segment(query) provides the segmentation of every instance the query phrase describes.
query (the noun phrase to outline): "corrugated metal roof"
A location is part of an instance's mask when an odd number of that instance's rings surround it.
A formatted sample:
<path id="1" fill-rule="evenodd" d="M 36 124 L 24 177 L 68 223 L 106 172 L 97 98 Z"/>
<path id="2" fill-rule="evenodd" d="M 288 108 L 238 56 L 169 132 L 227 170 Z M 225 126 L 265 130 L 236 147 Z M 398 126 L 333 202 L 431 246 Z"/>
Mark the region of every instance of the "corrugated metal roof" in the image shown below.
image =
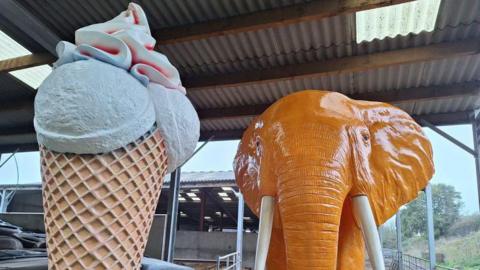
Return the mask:
<path id="1" fill-rule="evenodd" d="M 416 46 L 456 39 L 478 36 L 480 17 L 480 1 L 472 0 L 444 0 L 441 5 L 434 33 L 417 35 L 408 35 L 403 38 L 398 37 L 357 45 L 355 37 L 355 13 L 289 25 L 208 38 L 199 40 L 169 44 L 160 46 L 161 51 L 165 53 L 180 70 L 184 78 L 197 75 L 228 73 L 255 68 L 265 68 L 348 56 L 358 54 Z M 278 0 L 246 1 L 242 0 L 226 1 L 219 0 L 191 1 L 163 1 L 143 0 L 138 2 L 144 7 L 150 21 L 151 29 L 156 29 L 216 19 L 309 1 L 291 0 Z M 60 1 L 48 0 L 41 3 L 35 0 L 25 0 L 20 3 L 63 38 L 72 40 L 74 31 L 82 26 L 111 19 L 127 6 L 128 1 L 105 1 L 87 0 L 83 1 L 69 0 Z"/>
<path id="2" fill-rule="evenodd" d="M 235 177 L 233 171 L 210 171 L 206 172 L 204 171 L 200 171 L 198 172 L 182 172 L 181 175 L 181 183 L 193 183 L 212 182 L 216 182 L 235 181 Z M 169 182 L 169 178 L 167 178 L 165 182 Z"/>
<path id="3" fill-rule="evenodd" d="M 411 103 L 401 103 L 397 106 L 402 109 L 408 113 L 412 115 L 419 115 L 441 113 L 445 113 L 463 111 L 467 111 L 475 109 L 480 107 L 480 96 L 474 96 L 476 97 L 468 96 L 458 96 L 445 99 L 424 100 Z"/>
<path id="4" fill-rule="evenodd" d="M 480 96 L 456 96 L 453 97 L 442 99 L 424 100 L 406 103 L 404 102 L 396 104 L 394 102 L 393 104 L 413 116 L 417 116 L 440 113 L 448 113 L 468 111 L 480 108 Z M 222 130 L 243 129 L 247 127 L 254 117 L 239 117 L 234 119 L 238 123 L 243 123 L 243 125 L 232 128 L 231 125 L 232 119 L 227 118 L 223 119 L 215 119 L 215 126 L 205 130 Z"/>
<path id="5" fill-rule="evenodd" d="M 199 1 L 183 0 L 137 0 L 136 2 L 144 8 L 151 27 L 152 29 L 156 29 L 201 22 L 244 14 L 306 2 L 310 2 L 311 0 L 206 0 Z M 64 0 L 60 1 L 52 0 L 47 0 L 39 2 L 38 0 L 24 0 L 19 3 L 25 7 L 33 14 L 44 22 L 59 35 L 62 39 L 72 40 L 75 30 L 83 26 L 108 20 L 116 16 L 127 7 L 130 0 L 84 0 L 80 1 L 76 0 Z"/>
<path id="6" fill-rule="evenodd" d="M 404 36 L 399 35 L 393 38 L 387 38 L 382 40 L 376 39 L 371 42 L 356 43 L 355 32 L 355 14 L 349 14 L 326 18 L 319 20 L 306 21 L 290 25 L 207 38 L 199 40 L 169 44 L 160 46 L 160 50 L 167 55 L 180 70 L 183 77 L 199 76 L 207 74 L 217 74 L 238 72 L 242 70 L 257 69 L 316 61 L 322 60 L 410 47 L 428 45 L 434 43 L 477 37 L 480 35 L 480 1 L 472 0 L 444 0 L 441 5 L 436 26 L 433 32 L 423 32 L 417 35 L 411 34 Z"/>
<path id="7" fill-rule="evenodd" d="M 261 104 L 273 102 L 281 97 L 294 92 L 309 89 L 321 89 L 340 92 L 346 94 L 380 91 L 396 90 L 408 88 L 450 84 L 480 79 L 480 55 L 453 58 L 424 62 L 391 66 L 359 72 L 348 72 L 330 75 L 316 75 L 308 77 L 280 80 L 271 82 L 230 87 L 222 87 L 203 89 L 199 91 L 190 91 L 189 95 L 193 103 L 200 108 L 213 108 L 238 106 L 250 104 Z"/>
<path id="8" fill-rule="evenodd" d="M 0 73 L 0 108 L 5 108 L 5 106 L 10 105 L 14 102 L 18 100 L 22 100 L 29 99 L 33 98 L 34 94 L 33 89 L 29 89 L 25 87 L 22 83 L 12 76 L 10 74 Z"/>
<path id="9" fill-rule="evenodd" d="M 282 25 L 264 29 L 163 45 L 159 47 L 179 69 L 183 78 L 240 72 L 246 70 L 262 69 L 379 52 L 480 37 L 480 0 L 442 0 L 434 31 L 382 39 L 375 39 L 370 42 L 356 43 L 355 14 L 348 14 L 317 20 L 309 20 L 289 25 Z M 292 92 L 307 89 L 326 89 L 347 94 L 400 89 L 480 80 L 479 60 L 478 55 L 433 61 L 393 66 L 359 72 L 346 72 L 338 74 L 279 80 L 274 82 L 228 87 L 219 87 L 188 92 L 196 108 L 219 108 L 272 102 Z M 153 29 L 189 24 L 264 10 L 309 1 L 295 0 L 234 0 L 230 1 L 220 0 L 191 1 L 187 0 L 167 0 L 161 1 L 143 0 L 138 2 L 144 7 Z M 111 19 L 127 6 L 128 0 L 83 1 L 69 0 L 60 1 L 50 0 L 39 2 L 35 0 L 26 0 L 19 2 L 60 36 L 71 40 L 76 29 L 82 26 Z M 447 112 L 478 108 L 478 99 L 457 97 L 444 100 L 422 101 L 401 105 L 408 113 L 421 114 Z M 234 118 L 202 121 L 201 130 L 223 130 L 243 128 L 251 121 L 251 117 Z"/>

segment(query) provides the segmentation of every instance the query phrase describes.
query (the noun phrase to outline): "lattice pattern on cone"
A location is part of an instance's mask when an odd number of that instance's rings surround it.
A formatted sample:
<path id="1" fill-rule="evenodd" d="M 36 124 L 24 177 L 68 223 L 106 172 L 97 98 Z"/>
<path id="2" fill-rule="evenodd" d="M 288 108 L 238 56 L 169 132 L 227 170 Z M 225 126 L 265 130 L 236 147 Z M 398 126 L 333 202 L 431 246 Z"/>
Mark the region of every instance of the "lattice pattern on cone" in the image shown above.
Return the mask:
<path id="1" fill-rule="evenodd" d="M 147 134 L 136 142 L 106 154 L 84 155 L 57 153 L 49 150 L 40 146 L 43 180 L 43 199 L 47 237 L 49 269 L 139 269 L 161 190 L 167 166 L 167 157 L 164 141 L 158 130 Z"/>

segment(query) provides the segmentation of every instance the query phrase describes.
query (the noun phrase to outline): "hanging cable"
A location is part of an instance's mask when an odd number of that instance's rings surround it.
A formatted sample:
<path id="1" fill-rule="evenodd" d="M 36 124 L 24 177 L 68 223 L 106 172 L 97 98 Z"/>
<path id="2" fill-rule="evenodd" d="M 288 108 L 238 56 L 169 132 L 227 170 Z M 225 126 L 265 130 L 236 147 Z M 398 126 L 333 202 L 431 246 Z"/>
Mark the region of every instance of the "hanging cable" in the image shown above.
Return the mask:
<path id="1" fill-rule="evenodd" d="M 19 148 L 17 148 L 5 161 L 0 164 L 0 168 L 4 166 L 8 160 L 9 160 L 18 152 Z"/>

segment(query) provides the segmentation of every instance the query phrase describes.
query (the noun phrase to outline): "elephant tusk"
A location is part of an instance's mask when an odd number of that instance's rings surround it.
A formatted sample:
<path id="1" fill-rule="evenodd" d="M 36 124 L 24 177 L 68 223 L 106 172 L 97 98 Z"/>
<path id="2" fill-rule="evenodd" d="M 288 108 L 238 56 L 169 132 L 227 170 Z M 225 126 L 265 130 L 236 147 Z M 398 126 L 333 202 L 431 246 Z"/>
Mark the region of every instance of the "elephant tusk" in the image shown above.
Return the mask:
<path id="1" fill-rule="evenodd" d="M 255 270 L 263 270 L 265 269 L 268 252 L 272 230 L 274 209 L 275 202 L 275 198 L 271 196 L 264 196 L 261 201 L 259 229 L 256 248 L 255 263 Z"/>
<path id="2" fill-rule="evenodd" d="M 370 261 L 374 270 L 385 270 L 384 260 L 380 240 L 370 204 L 367 196 L 361 195 L 363 196 L 356 196 L 352 198 L 352 202 L 354 214 L 356 219 L 360 221 L 362 231 Z"/>

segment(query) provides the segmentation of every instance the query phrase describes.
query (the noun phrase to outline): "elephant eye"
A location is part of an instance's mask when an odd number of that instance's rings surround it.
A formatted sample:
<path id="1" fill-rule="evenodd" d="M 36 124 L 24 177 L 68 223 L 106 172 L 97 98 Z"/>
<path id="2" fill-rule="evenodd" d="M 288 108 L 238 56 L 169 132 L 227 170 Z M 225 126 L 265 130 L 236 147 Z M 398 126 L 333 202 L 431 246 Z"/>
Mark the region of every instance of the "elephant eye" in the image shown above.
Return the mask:
<path id="1" fill-rule="evenodd" d="M 255 143 L 256 145 L 256 151 L 257 155 L 261 155 L 261 144 L 259 140 L 257 139 Z"/>
<path id="2" fill-rule="evenodd" d="M 368 141 L 370 140 L 370 136 L 368 132 L 366 131 L 362 131 L 361 134 L 362 138 L 364 141 Z"/>

